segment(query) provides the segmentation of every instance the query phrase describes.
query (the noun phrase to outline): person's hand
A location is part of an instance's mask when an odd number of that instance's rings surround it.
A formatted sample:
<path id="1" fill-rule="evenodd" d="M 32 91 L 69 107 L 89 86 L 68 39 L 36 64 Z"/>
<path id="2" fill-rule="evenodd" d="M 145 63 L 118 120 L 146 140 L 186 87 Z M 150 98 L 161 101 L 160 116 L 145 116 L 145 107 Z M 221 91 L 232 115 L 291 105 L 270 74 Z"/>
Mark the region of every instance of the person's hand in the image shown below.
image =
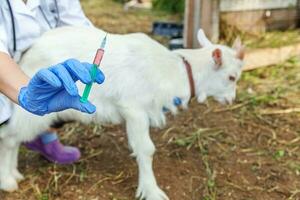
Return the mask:
<path id="1" fill-rule="evenodd" d="M 80 96 L 78 92 L 78 89 L 75 83 L 78 80 L 86 84 L 92 83 L 93 81 L 91 77 L 90 72 L 92 65 L 87 63 L 82 63 L 74 59 L 70 59 L 60 64 L 50 67 L 47 69 L 42 69 L 36 73 L 27 86 L 21 89 L 18 98 L 20 106 L 26 110 L 34 114 L 42 116 L 49 113 L 61 111 L 71 108 L 84 112 L 92 114 L 96 111 L 96 107 L 89 102 L 84 103 L 80 102 Z M 96 77 L 94 81 L 100 84 L 104 81 L 104 75 L 98 68 Z"/>

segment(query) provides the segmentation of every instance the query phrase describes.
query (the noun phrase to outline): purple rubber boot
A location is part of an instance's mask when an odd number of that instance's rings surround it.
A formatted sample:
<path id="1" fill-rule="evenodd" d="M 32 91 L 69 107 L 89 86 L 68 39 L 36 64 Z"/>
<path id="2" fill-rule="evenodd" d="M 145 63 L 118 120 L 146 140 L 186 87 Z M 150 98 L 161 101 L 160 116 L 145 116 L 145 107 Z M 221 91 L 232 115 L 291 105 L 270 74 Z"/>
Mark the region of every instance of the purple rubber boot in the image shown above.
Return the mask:
<path id="1" fill-rule="evenodd" d="M 60 164 L 71 164 L 79 160 L 81 155 L 79 150 L 75 147 L 63 146 L 60 142 L 56 134 L 54 133 L 46 133 L 44 134 L 32 141 L 24 144 L 27 148 L 33 151 L 35 151 L 39 153 L 45 157 L 48 160 L 55 163 Z"/>

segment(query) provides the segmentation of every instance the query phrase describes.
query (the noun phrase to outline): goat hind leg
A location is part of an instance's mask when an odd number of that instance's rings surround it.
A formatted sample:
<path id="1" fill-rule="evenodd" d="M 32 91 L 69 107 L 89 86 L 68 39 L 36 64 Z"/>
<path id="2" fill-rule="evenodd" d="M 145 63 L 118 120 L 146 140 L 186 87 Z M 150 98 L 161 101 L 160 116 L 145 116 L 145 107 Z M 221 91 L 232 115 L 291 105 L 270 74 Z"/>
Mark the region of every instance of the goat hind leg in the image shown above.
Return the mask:
<path id="1" fill-rule="evenodd" d="M 16 148 L 13 149 L 12 159 L 13 159 L 11 163 L 11 170 L 12 170 L 11 172 L 13 176 L 14 176 L 17 181 L 22 181 L 24 178 L 24 176 L 19 172 L 18 167 L 18 158 L 19 148 L 20 144 L 18 144 L 17 143 Z"/>
<path id="2" fill-rule="evenodd" d="M 0 174 L 0 189 L 10 192 L 14 191 L 18 189 L 18 185 L 15 177 L 13 176 L 11 168 L 13 164 L 12 165 L 14 154 L 13 156 L 15 148 L 17 148 L 16 142 L 11 138 L 5 137 L 0 142 L 0 153 L 1 157 Z"/>
<path id="3" fill-rule="evenodd" d="M 153 155 L 155 151 L 155 147 L 150 137 L 149 130 L 149 120 L 145 112 L 140 111 L 127 109 L 123 114 L 126 120 L 126 129 L 130 146 L 133 152 L 133 156 L 135 156 L 138 164 L 139 174 L 139 180 L 138 187 L 136 195 L 137 198 L 149 200 L 168 200 L 167 196 L 158 186 L 154 174 L 152 166 L 153 160 Z"/>

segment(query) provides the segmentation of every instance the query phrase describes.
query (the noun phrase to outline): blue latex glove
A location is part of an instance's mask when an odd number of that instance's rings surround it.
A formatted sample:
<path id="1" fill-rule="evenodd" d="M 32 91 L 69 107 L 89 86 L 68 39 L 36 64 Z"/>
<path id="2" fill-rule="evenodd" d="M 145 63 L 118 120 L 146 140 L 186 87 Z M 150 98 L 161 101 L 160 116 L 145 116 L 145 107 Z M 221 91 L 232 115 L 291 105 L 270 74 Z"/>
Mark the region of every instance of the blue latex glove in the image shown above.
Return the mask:
<path id="1" fill-rule="evenodd" d="M 34 114 L 42 116 L 49 113 L 61 111 L 71 108 L 84 112 L 89 113 L 93 113 L 96 111 L 96 107 L 89 102 L 84 103 L 80 102 L 80 96 L 75 82 L 79 80 L 84 83 L 88 84 L 92 82 L 90 71 L 93 65 L 86 63 L 82 63 L 74 59 L 70 59 L 60 64 L 51 67 L 47 69 L 43 69 L 36 73 L 29 83 L 27 87 L 23 87 L 20 91 L 18 99 L 21 107 L 30 112 Z M 104 76 L 102 72 L 98 69 L 95 81 L 100 84 L 104 81 Z"/>

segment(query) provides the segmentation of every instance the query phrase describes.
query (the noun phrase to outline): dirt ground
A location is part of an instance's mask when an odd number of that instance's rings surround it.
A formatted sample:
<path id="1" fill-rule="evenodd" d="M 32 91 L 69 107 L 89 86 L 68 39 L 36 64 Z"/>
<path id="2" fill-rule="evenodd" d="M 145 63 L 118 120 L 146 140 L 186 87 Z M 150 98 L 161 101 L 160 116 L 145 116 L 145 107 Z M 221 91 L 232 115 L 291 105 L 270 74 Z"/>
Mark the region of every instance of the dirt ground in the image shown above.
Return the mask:
<path id="1" fill-rule="evenodd" d="M 224 107 L 210 100 L 203 106 L 192 100 L 189 110 L 180 112 L 176 117 L 169 116 L 168 125 L 163 129 L 152 129 L 151 134 L 157 149 L 154 159 L 154 169 L 159 184 L 172 200 L 300 200 L 300 113 L 295 108 L 300 108 L 300 58 L 296 57 L 278 65 L 244 73 L 239 83 L 238 97 L 234 105 Z M 11 194 L 0 192 L 0 200 L 133 200 L 137 184 L 137 167 L 134 159 L 130 157 L 123 126 L 100 126 L 96 125 L 86 126 L 76 123 L 67 125 L 59 132 L 64 143 L 79 147 L 83 155 L 81 160 L 74 165 L 62 166 L 52 164 L 42 159 L 39 155 L 22 148 L 19 160 L 20 170 L 27 178 L 20 183 L 20 191 Z M 82 2 L 86 10 L 88 5 L 94 8 L 93 1 L 86 1 Z M 153 19 L 149 13 L 141 14 L 142 19 Z M 114 18 L 114 14 L 105 9 L 110 18 Z M 88 15 L 92 17 L 94 11 L 89 10 Z M 105 1 L 99 0 L 97 6 Z M 115 3 L 105 0 L 111 4 Z M 120 5 L 120 12 L 123 12 Z"/>

